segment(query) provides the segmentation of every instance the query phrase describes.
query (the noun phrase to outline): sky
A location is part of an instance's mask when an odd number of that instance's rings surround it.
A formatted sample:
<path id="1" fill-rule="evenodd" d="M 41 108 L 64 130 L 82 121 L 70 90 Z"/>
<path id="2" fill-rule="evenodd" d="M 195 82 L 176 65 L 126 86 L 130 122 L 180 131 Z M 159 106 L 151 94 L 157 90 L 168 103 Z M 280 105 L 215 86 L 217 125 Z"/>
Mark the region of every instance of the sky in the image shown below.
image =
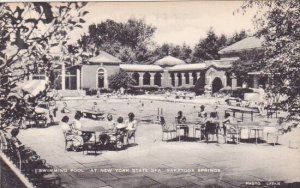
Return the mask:
<path id="1" fill-rule="evenodd" d="M 86 20 L 83 29 L 77 29 L 71 33 L 71 43 L 76 41 L 83 34 L 88 31 L 88 25 L 95 23 L 100 23 L 108 18 L 118 22 L 126 22 L 129 18 L 144 19 L 146 23 L 154 26 L 157 28 L 153 40 L 158 44 L 168 43 L 179 44 L 179 45 L 185 43 L 188 45 L 193 46 L 198 42 L 200 38 L 204 38 L 210 27 L 213 27 L 215 33 L 220 34 L 230 35 L 237 31 L 244 29 L 250 33 L 254 33 L 255 30 L 252 22 L 252 18 L 255 13 L 255 9 L 251 9 L 244 15 L 241 13 L 232 14 L 241 6 L 242 1 L 181 1 L 177 2 L 89 2 L 85 9 L 90 12 L 83 18 Z"/>

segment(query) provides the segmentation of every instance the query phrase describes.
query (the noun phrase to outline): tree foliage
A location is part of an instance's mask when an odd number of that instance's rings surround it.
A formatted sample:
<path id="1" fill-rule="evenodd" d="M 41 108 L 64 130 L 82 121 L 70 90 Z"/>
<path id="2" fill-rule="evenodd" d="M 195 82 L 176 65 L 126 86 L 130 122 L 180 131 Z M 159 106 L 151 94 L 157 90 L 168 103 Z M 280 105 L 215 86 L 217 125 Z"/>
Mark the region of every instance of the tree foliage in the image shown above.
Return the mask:
<path id="1" fill-rule="evenodd" d="M 67 51 L 68 32 L 76 28 L 82 28 L 81 24 L 85 22 L 82 17 L 89 12 L 83 9 L 87 3 L 78 3 L 72 2 L 58 3 L 34 2 L 30 3 L 17 3 L 13 4 L 5 3 L 0 3 L 0 74 L 1 88 L 0 93 L 4 98 L 8 96 L 17 81 L 22 80 L 31 73 L 36 73 L 42 70 L 46 73 L 51 74 L 54 57 L 50 52 L 54 47 L 61 47 L 62 51 Z M 19 115 L 20 118 L 25 114 L 16 113 L 7 113 L 5 114 Z M 6 109 L 3 111 L 8 112 L 13 109 Z"/>
<path id="2" fill-rule="evenodd" d="M 146 24 L 144 20 L 130 19 L 126 22 L 122 23 L 111 20 L 107 20 L 98 24 L 93 24 L 89 26 L 88 34 L 83 36 L 78 42 L 82 47 L 85 51 L 91 51 L 95 53 L 98 51 L 103 50 L 119 58 L 123 61 L 128 63 L 132 63 L 145 62 L 151 56 L 148 52 L 149 46 L 151 44 L 151 40 L 156 29 L 156 28 L 150 25 Z"/>
<path id="3" fill-rule="evenodd" d="M 254 6 L 258 7 L 258 11 L 254 19 L 258 31 L 257 35 L 265 39 L 263 46 L 264 52 L 262 61 L 266 64 L 265 71 L 271 73 L 271 78 L 273 82 L 273 87 L 270 88 L 272 92 L 279 94 L 286 95 L 288 99 L 284 102 L 291 107 L 295 105 L 300 107 L 300 75 L 299 77 L 300 64 L 300 1 L 286 0 L 288 1 L 258 1 L 248 0 L 242 5 L 242 10 L 246 11 Z"/>
<path id="4" fill-rule="evenodd" d="M 232 36 L 226 37 L 223 33 L 219 36 L 214 32 L 213 28 L 210 28 L 205 38 L 204 39 L 200 39 L 198 45 L 197 43 L 193 51 L 192 63 L 198 63 L 207 60 L 221 59 L 217 51 L 221 50 L 221 49 L 247 37 L 246 32 L 243 30 L 239 32 L 234 33 Z"/>
<path id="5" fill-rule="evenodd" d="M 120 89 L 122 87 L 126 89 L 133 85 L 134 85 L 134 81 L 124 70 L 120 70 L 119 72 L 113 75 L 112 75 L 108 78 L 109 82 L 109 87 L 112 89 Z"/>

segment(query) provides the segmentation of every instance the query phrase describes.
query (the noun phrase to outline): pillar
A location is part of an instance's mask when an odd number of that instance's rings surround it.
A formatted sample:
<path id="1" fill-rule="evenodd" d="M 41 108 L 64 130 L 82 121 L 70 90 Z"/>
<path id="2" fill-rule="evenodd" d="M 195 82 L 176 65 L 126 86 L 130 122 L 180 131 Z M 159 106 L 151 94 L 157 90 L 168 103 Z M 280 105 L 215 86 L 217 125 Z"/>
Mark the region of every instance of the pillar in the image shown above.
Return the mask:
<path id="1" fill-rule="evenodd" d="M 154 86 L 154 79 L 155 73 L 150 73 L 150 86 Z"/>
<path id="2" fill-rule="evenodd" d="M 144 72 L 139 72 L 139 86 L 143 86 L 143 80 Z"/>
<path id="3" fill-rule="evenodd" d="M 254 75 L 253 78 L 253 88 L 258 88 L 258 75 Z"/>
<path id="4" fill-rule="evenodd" d="M 77 90 L 80 90 L 81 88 L 81 87 L 80 83 L 81 85 L 80 80 L 81 80 L 80 77 L 80 69 L 76 69 L 76 81 L 77 85 L 76 83 L 77 87 Z"/>
<path id="5" fill-rule="evenodd" d="M 162 86 L 165 87 L 171 87 L 172 86 L 171 83 L 171 78 L 170 74 L 168 70 L 164 70 L 163 74 L 162 75 Z"/>
<path id="6" fill-rule="evenodd" d="M 174 86 L 177 87 L 179 86 L 179 80 L 177 74 L 178 73 L 174 73 Z"/>
<path id="7" fill-rule="evenodd" d="M 62 69 L 61 72 L 62 70 L 61 75 L 61 80 L 62 84 L 61 82 L 62 86 L 62 90 L 65 90 L 65 64 L 63 61 L 62 65 Z"/>
<path id="8" fill-rule="evenodd" d="M 31 73 L 29 73 L 29 80 L 33 80 L 33 74 Z"/>
<path id="9" fill-rule="evenodd" d="M 186 82 L 185 73 L 179 73 L 181 74 L 182 86 L 186 85 Z"/>
<path id="10" fill-rule="evenodd" d="M 108 80 L 107 71 L 104 71 L 104 88 L 108 88 Z"/>
<path id="11" fill-rule="evenodd" d="M 231 76 L 231 85 L 232 89 L 235 89 L 237 86 L 237 79 L 235 74 L 233 73 Z"/>
<path id="12" fill-rule="evenodd" d="M 194 85 L 193 80 L 193 76 L 191 71 L 189 74 L 188 72 L 189 76 L 189 83 L 190 85 Z"/>

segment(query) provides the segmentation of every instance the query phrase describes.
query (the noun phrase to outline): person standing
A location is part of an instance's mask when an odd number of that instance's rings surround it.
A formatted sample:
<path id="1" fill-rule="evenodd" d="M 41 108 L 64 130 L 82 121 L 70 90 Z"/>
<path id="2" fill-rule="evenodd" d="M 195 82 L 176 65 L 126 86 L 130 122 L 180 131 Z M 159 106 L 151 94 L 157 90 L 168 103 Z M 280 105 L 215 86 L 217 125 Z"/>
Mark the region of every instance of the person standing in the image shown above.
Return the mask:
<path id="1" fill-rule="evenodd" d="M 135 117 L 134 113 L 130 112 L 128 115 L 128 119 L 126 123 L 127 127 L 126 130 L 127 128 L 127 136 L 129 140 L 134 134 L 137 128 L 137 121 L 133 118 Z"/>

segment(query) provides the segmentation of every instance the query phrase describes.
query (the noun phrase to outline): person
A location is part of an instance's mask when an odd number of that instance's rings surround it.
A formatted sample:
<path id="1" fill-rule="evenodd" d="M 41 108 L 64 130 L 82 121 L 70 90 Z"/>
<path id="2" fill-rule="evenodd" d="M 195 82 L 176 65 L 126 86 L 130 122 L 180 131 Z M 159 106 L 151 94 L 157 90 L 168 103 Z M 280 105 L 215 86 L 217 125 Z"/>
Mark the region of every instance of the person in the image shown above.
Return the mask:
<path id="1" fill-rule="evenodd" d="M 97 102 L 94 102 L 92 107 L 92 111 L 97 111 L 98 110 L 97 106 Z"/>
<path id="2" fill-rule="evenodd" d="M 109 130 L 113 130 L 115 127 L 115 121 L 114 123 L 112 114 L 109 113 L 107 116 L 106 124 L 107 124 Z"/>
<path id="3" fill-rule="evenodd" d="M 206 106 L 202 105 L 200 107 L 200 112 L 198 112 L 198 116 L 199 118 L 206 119 L 207 117 L 207 112 L 205 111 L 205 107 Z"/>
<path id="4" fill-rule="evenodd" d="M 82 127 L 82 125 L 80 121 L 81 117 L 82 116 L 80 112 L 76 112 L 75 116 L 74 117 L 73 125 L 72 127 L 74 130 L 78 135 L 82 135 L 82 132 L 80 130 Z"/>
<path id="5" fill-rule="evenodd" d="M 61 113 L 70 113 L 71 111 L 72 110 L 68 109 L 67 104 L 66 102 L 63 102 L 63 107 L 61 111 Z"/>
<path id="6" fill-rule="evenodd" d="M 77 133 L 72 127 L 72 126 L 68 124 L 69 120 L 69 118 L 68 116 L 64 116 L 62 119 L 60 124 L 61 128 L 67 139 L 71 139 L 73 142 L 73 143 L 70 148 L 75 151 L 77 151 L 82 147 L 83 143 L 83 138 L 79 135 Z"/>
<path id="7" fill-rule="evenodd" d="M 117 121 L 117 125 L 115 126 L 115 130 L 116 134 L 121 136 L 122 138 L 123 136 L 123 142 L 126 146 L 127 142 L 126 129 L 126 125 L 124 123 L 123 117 L 118 117 Z"/>
<path id="8" fill-rule="evenodd" d="M 49 109 L 48 108 L 49 112 L 50 123 L 54 123 L 54 117 L 56 117 L 56 113 L 57 109 L 55 102 L 55 101 L 50 100 L 48 103 Z"/>
<path id="9" fill-rule="evenodd" d="M 11 149 L 17 149 L 21 147 L 22 145 L 23 147 L 22 143 L 17 137 L 19 133 L 19 129 L 18 128 L 14 128 L 11 130 L 11 134 L 10 143 L 13 148 Z"/>
<path id="10" fill-rule="evenodd" d="M 225 138 L 226 140 L 226 137 L 227 131 L 236 132 L 237 130 L 237 126 L 236 128 L 237 122 L 230 114 L 231 113 L 226 112 L 224 116 L 225 119 L 224 119 L 222 123 L 223 125 L 223 130 Z"/>
<path id="11" fill-rule="evenodd" d="M 115 130 L 118 131 L 122 131 L 126 130 L 126 125 L 124 123 L 123 117 L 118 117 L 116 127 L 115 125 Z"/>
<path id="12" fill-rule="evenodd" d="M 127 127 L 127 129 L 126 127 L 128 139 L 130 139 L 134 134 L 137 128 L 137 121 L 133 118 L 135 117 L 134 113 L 130 112 L 128 115 L 128 119 L 129 118 L 126 123 Z"/>
<path id="13" fill-rule="evenodd" d="M 106 123 L 108 130 L 112 130 L 112 132 L 115 128 L 115 125 L 116 127 L 114 120 L 113 122 L 113 118 L 112 114 L 109 113 L 107 116 L 106 121 Z M 107 145 L 109 141 L 110 137 L 109 135 L 111 134 L 106 135 L 108 134 L 102 134 L 104 135 L 99 135 L 99 139 L 100 143 L 104 144 L 102 145 Z"/>
<path id="14" fill-rule="evenodd" d="M 258 108 L 260 115 L 263 115 L 264 108 L 265 96 L 266 95 L 264 90 L 262 86 L 263 85 L 259 85 L 259 87 L 257 91 L 257 92 L 259 95 Z"/>
<path id="15" fill-rule="evenodd" d="M 178 114 L 176 118 L 174 119 L 176 119 L 176 123 L 181 124 L 180 126 L 181 127 L 179 128 L 184 130 L 184 136 L 188 136 L 189 131 L 189 127 L 186 125 L 183 124 L 186 122 L 186 118 L 187 117 L 183 116 L 183 112 L 182 111 L 178 111 Z"/>
<path id="16" fill-rule="evenodd" d="M 218 138 L 219 128 L 220 130 L 219 125 L 219 119 L 218 121 L 216 112 L 211 112 L 210 115 L 211 116 L 207 119 L 205 125 L 206 123 L 205 132 L 204 134 L 208 143 L 208 135 L 210 134 L 214 134 L 212 135 L 216 134 L 217 138 L 217 142 L 219 140 Z"/>

